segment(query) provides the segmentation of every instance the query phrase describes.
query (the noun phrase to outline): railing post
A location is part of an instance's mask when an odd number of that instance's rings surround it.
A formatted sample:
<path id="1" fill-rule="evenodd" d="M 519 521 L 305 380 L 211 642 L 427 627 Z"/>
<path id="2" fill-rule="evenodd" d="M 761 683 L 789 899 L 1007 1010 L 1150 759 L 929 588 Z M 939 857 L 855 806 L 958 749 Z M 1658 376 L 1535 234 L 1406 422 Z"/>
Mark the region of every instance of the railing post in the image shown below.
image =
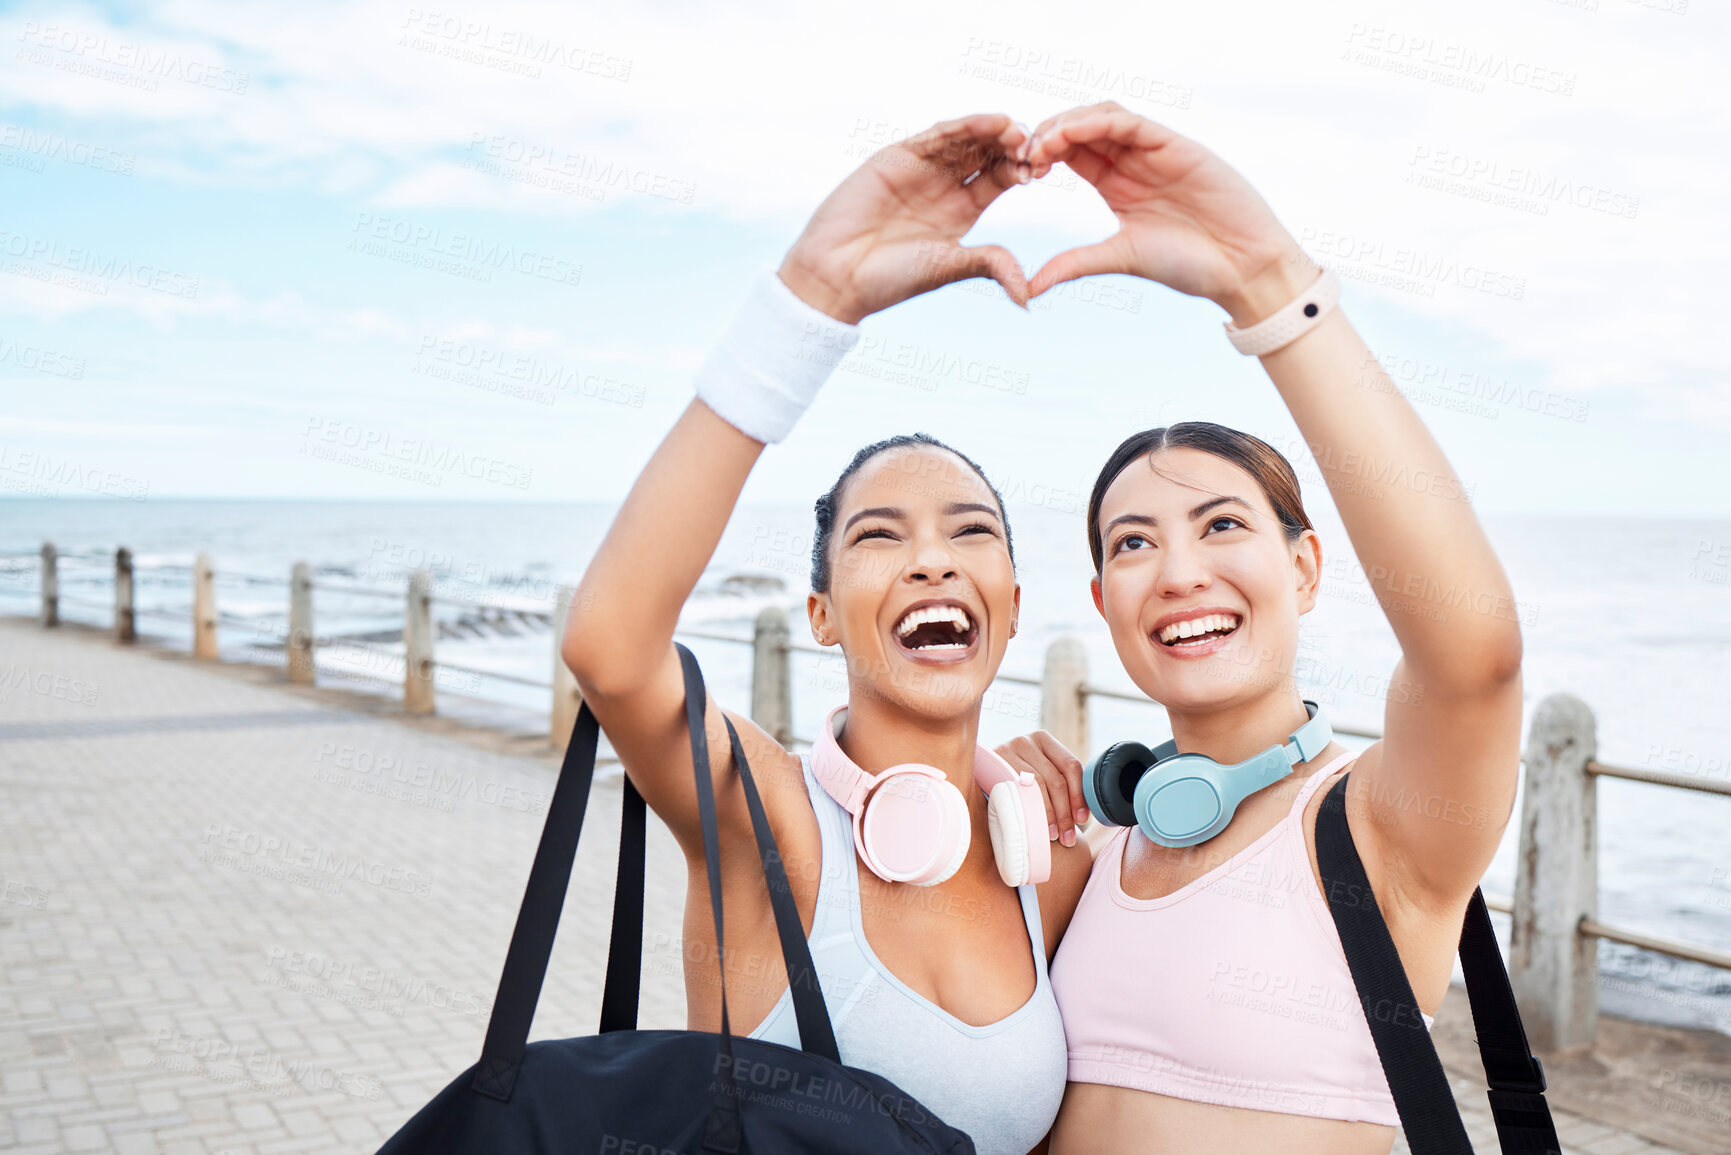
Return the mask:
<path id="1" fill-rule="evenodd" d="M 1530 1041 L 1541 1051 L 1589 1046 L 1595 1039 L 1598 1012 L 1597 939 L 1578 933 L 1582 918 L 1597 916 L 1596 811 L 1595 779 L 1584 767 L 1596 754 L 1596 723 L 1590 707 L 1572 695 L 1554 694 L 1541 701 L 1534 712 L 1525 752 L 1525 771 L 1510 954 L 1510 977 Z"/>
<path id="2" fill-rule="evenodd" d="M 285 649 L 287 678 L 292 683 L 311 684 L 315 682 L 315 641 L 313 607 L 313 579 L 310 565 L 303 560 L 293 564 L 291 572 L 288 635 Z"/>
<path id="3" fill-rule="evenodd" d="M 59 625 L 58 602 L 58 585 L 57 550 L 52 542 L 44 542 L 41 551 L 41 622 L 44 627 L 54 627 Z"/>
<path id="4" fill-rule="evenodd" d="M 419 569 L 411 575 L 408 590 L 407 609 L 404 629 L 405 659 L 404 707 L 408 713 L 417 714 L 435 713 L 434 684 L 435 666 L 431 606 L 432 577 L 427 569 Z"/>
<path id="5" fill-rule="evenodd" d="M 133 559 L 128 547 L 118 547 L 115 557 L 115 576 L 114 633 L 115 641 L 121 643 L 134 643 L 136 638 Z"/>
<path id="6" fill-rule="evenodd" d="M 582 703 L 581 693 L 575 678 L 562 656 L 562 646 L 576 589 L 571 586 L 559 586 L 553 637 L 553 690 L 549 735 L 552 745 L 562 751 L 567 747 Z"/>
<path id="7" fill-rule="evenodd" d="M 751 718 L 766 732 L 785 748 L 792 744 L 791 693 L 791 657 L 788 617 L 783 609 L 772 606 L 762 609 L 755 622 L 752 679 Z"/>
<path id="8" fill-rule="evenodd" d="M 202 659 L 217 659 L 219 655 L 217 631 L 218 620 L 214 584 L 214 564 L 208 553 L 199 553 L 195 561 L 194 576 L 194 628 L 193 651 L 195 657 Z"/>
<path id="9" fill-rule="evenodd" d="M 1060 637 L 1051 642 L 1047 648 L 1041 687 L 1041 726 L 1055 737 L 1080 759 L 1087 760 L 1090 750 L 1088 700 L 1085 690 L 1087 679 L 1086 653 L 1081 641 L 1073 637 Z"/>

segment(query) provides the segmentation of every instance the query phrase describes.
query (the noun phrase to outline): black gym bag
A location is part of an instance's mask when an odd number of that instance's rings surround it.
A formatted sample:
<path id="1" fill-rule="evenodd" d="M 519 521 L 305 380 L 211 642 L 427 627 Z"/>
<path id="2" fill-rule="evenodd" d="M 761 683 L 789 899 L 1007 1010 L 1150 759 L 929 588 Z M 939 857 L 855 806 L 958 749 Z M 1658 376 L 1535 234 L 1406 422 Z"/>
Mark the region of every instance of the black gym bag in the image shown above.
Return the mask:
<path id="1" fill-rule="evenodd" d="M 643 923 L 645 803 L 627 777 L 624 783 L 618 876 L 599 1035 L 526 1043 L 564 900 L 593 776 L 599 728 L 585 704 L 564 758 L 505 963 L 481 1058 L 410 1119 L 380 1150 L 380 1155 L 505 1155 L 564 1152 L 592 1155 L 697 1155 L 701 1152 L 821 1152 L 827 1155 L 974 1155 L 973 1142 L 880 1075 L 842 1065 L 801 923 L 746 759 L 731 722 L 727 726 L 766 877 L 803 1049 L 731 1035 L 723 985 L 721 1033 L 636 1029 Z M 723 956 L 719 837 L 704 721 L 705 689 L 694 657 L 679 645 L 686 695 L 685 708 L 702 825 L 718 959 Z"/>

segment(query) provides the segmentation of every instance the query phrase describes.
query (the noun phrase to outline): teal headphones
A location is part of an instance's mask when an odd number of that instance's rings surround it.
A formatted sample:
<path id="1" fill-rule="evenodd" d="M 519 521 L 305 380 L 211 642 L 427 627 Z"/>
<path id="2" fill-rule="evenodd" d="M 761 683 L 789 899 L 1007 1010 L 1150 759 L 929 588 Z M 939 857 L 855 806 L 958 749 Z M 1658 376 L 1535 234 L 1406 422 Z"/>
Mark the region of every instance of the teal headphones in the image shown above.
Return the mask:
<path id="1" fill-rule="evenodd" d="M 1138 742 L 1120 742 L 1108 747 L 1085 768 L 1082 787 L 1089 810 L 1109 826 L 1138 826 L 1150 840 L 1168 847 L 1188 847 L 1208 840 L 1223 830 L 1244 798 L 1290 774 L 1293 766 L 1316 757 L 1332 742 L 1332 729 L 1315 701 L 1303 701 L 1309 719 L 1280 746 L 1273 746 L 1242 762 L 1227 767 L 1200 753 L 1178 753 L 1175 741 L 1169 740 L 1151 750 Z"/>

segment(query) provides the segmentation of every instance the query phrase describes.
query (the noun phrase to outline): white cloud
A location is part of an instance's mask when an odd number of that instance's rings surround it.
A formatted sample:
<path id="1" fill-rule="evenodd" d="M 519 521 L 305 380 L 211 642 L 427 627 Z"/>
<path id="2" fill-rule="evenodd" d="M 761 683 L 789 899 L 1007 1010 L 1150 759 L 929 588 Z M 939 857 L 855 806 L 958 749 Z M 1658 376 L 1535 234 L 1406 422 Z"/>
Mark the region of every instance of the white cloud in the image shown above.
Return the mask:
<path id="1" fill-rule="evenodd" d="M 1704 5 L 1679 16 L 1624 0 L 1602 0 L 1596 11 L 1549 3 L 1237 5 L 1018 2 L 961 8 L 903 3 L 863 10 L 819 6 L 472 4 L 454 8 L 403 4 L 262 6 L 182 0 L 125 20 L 79 4 L 31 5 L 6 26 L 26 56 L 0 75 L 0 101 L 138 154 L 137 180 L 336 195 L 359 206 L 564 220 L 617 206 L 790 231 L 871 148 L 941 118 L 997 107 L 1031 123 L 1078 101 L 1111 96 L 1204 142 L 1245 173 L 1295 232 L 1311 228 L 1314 256 L 1346 267 L 1348 301 L 1391 303 L 1433 349 L 1401 350 L 1454 363 L 1471 347 L 1476 369 L 1568 394 L 1634 393 L 1644 420 L 1731 429 L 1728 358 L 1716 343 L 1731 236 L 1722 207 L 1727 161 L 1713 142 L 1731 138 L 1731 105 L 1701 96 L 1721 90 L 1727 15 Z M 39 319 L 124 307 L 160 326 L 198 316 L 349 341 L 417 341 L 429 331 L 548 354 L 688 370 L 704 350 L 558 332 L 545 317 L 418 316 L 396 303 L 367 306 L 206 283 L 195 302 L 135 290 L 99 298 L 0 276 L 0 310 Z M 978 235 L 1011 244 L 1031 266 L 1055 247 L 1105 235 L 1113 222 L 1086 187 L 1064 173 L 1052 186 L 1014 191 L 991 208 Z M 1373 286 L 1364 280 L 1417 263 L 1423 270 L 1406 290 Z M 1469 287 L 1487 269 L 1520 289 L 1519 298 Z M 1323 233 L 1346 239 L 1339 251 L 1320 252 Z M 47 25 L 74 30 L 72 41 L 42 34 Z"/>

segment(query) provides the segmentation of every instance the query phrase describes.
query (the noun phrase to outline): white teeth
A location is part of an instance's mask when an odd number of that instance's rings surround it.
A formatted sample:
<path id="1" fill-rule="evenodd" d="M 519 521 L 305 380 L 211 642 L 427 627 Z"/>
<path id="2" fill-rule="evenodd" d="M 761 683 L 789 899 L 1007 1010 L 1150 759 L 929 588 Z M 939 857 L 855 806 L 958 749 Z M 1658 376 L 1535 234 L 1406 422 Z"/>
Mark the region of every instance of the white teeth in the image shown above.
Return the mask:
<path id="1" fill-rule="evenodd" d="M 913 611 L 906 615 L 898 625 L 896 631 L 898 638 L 905 638 L 922 625 L 931 623 L 948 622 L 956 633 L 964 633 L 971 625 L 971 620 L 965 610 L 955 606 L 928 606 Z M 943 648 L 963 648 L 958 645 L 952 646 L 946 644 Z M 923 648 L 940 648 L 935 645 Z"/>
<path id="2" fill-rule="evenodd" d="M 1159 631 L 1159 640 L 1166 644 L 1215 631 L 1223 631 L 1232 629 L 1239 625 L 1241 620 L 1237 615 L 1223 614 L 1213 614 L 1172 624 Z"/>

